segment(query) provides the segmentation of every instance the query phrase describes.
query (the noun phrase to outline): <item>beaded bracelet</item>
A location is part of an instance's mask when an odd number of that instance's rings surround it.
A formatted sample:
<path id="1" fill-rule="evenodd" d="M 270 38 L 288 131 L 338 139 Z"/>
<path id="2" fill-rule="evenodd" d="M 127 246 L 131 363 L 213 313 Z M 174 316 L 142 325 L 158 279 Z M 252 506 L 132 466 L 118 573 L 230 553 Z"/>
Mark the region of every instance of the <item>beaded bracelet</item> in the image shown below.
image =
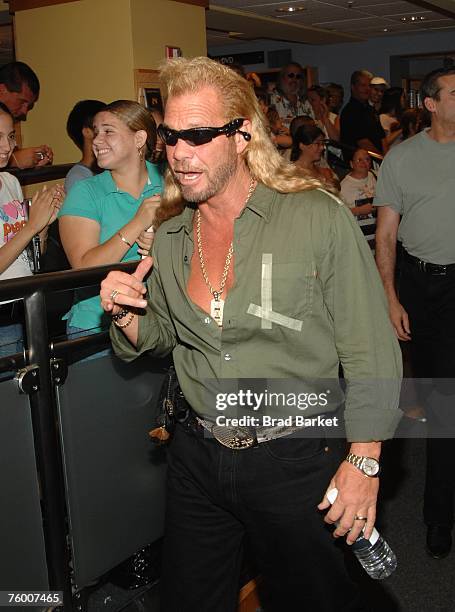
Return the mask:
<path id="1" fill-rule="evenodd" d="M 132 322 L 136 315 L 136 314 L 137 313 L 133 312 L 125 311 L 130 314 L 130 316 L 128 320 L 124 323 L 122 324 L 118 323 L 118 319 L 113 321 L 115 326 L 121 329 L 123 329 L 129 326 Z"/>
<path id="2" fill-rule="evenodd" d="M 130 310 L 126 308 L 125 308 L 121 310 L 116 314 L 111 317 L 114 322 L 119 320 L 123 318 L 128 314 L 130 313 Z"/>

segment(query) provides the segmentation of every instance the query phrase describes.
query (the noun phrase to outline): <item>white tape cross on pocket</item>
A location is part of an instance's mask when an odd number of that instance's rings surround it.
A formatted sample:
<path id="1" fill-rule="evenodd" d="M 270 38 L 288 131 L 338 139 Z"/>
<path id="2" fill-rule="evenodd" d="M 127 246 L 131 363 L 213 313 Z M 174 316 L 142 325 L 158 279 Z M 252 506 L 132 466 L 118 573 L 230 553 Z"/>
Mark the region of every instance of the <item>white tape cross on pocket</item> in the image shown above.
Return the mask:
<path id="1" fill-rule="evenodd" d="M 251 303 L 246 312 L 261 319 L 261 329 L 272 329 L 272 324 L 274 323 L 296 331 L 301 331 L 303 323 L 303 321 L 289 317 L 273 311 L 272 302 L 272 279 L 273 255 L 270 253 L 263 253 L 262 258 L 261 285 L 261 306 Z"/>

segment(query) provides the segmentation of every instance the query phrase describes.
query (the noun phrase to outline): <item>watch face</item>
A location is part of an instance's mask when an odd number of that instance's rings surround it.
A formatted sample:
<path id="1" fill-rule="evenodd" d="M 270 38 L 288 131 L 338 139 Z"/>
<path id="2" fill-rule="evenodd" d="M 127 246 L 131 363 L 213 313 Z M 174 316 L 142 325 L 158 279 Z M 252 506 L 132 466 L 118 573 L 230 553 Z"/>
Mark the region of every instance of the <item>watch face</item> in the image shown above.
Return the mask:
<path id="1" fill-rule="evenodd" d="M 368 476 L 374 476 L 378 474 L 379 470 L 379 463 L 375 459 L 366 457 L 368 458 L 364 459 L 362 467 L 362 471 Z"/>

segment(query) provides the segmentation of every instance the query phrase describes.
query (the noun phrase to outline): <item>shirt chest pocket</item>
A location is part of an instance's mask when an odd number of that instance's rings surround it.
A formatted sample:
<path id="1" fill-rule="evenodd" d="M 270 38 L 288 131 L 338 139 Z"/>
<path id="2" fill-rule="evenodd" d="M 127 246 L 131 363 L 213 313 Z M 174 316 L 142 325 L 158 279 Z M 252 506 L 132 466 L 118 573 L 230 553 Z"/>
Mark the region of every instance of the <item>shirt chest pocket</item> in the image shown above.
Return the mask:
<path id="1" fill-rule="evenodd" d="M 266 329 L 272 329 L 278 325 L 301 333 L 303 326 L 303 320 L 311 314 L 313 305 L 313 296 L 316 274 L 314 263 L 306 261 L 274 263 L 272 254 L 263 254 L 262 261 L 260 291 L 260 299 L 255 303 L 250 303 L 247 312 L 252 315 L 261 319 L 261 328 Z"/>
<path id="2" fill-rule="evenodd" d="M 299 261 L 301 262 L 277 263 L 273 263 L 272 268 L 272 279 L 271 279 L 273 310 L 288 316 L 301 320 L 312 313 L 314 288 L 315 286 L 316 272 L 315 263 L 308 261 Z"/>

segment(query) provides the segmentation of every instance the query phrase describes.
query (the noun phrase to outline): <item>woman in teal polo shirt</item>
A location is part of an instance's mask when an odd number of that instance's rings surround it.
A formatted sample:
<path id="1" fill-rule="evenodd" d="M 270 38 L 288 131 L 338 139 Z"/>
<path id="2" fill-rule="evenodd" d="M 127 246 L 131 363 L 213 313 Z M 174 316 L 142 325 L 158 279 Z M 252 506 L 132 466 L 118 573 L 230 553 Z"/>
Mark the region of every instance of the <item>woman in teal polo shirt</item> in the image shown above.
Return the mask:
<path id="1" fill-rule="evenodd" d="M 153 241 L 153 225 L 155 213 L 159 205 L 162 188 L 162 179 L 156 167 L 148 161 L 154 150 L 156 142 L 156 126 L 150 113 L 141 105 L 133 101 L 119 100 L 108 105 L 95 116 L 93 124 L 94 133 L 93 148 L 99 167 L 106 171 L 75 184 L 67 196 L 59 215 L 59 226 L 62 243 L 72 268 L 83 268 L 139 259 L 141 255 L 147 254 Z M 97 287 L 77 291 L 73 307 L 65 317 L 68 321 L 68 334 L 88 330 L 93 333 L 107 327 L 109 323 L 101 307 Z"/>

